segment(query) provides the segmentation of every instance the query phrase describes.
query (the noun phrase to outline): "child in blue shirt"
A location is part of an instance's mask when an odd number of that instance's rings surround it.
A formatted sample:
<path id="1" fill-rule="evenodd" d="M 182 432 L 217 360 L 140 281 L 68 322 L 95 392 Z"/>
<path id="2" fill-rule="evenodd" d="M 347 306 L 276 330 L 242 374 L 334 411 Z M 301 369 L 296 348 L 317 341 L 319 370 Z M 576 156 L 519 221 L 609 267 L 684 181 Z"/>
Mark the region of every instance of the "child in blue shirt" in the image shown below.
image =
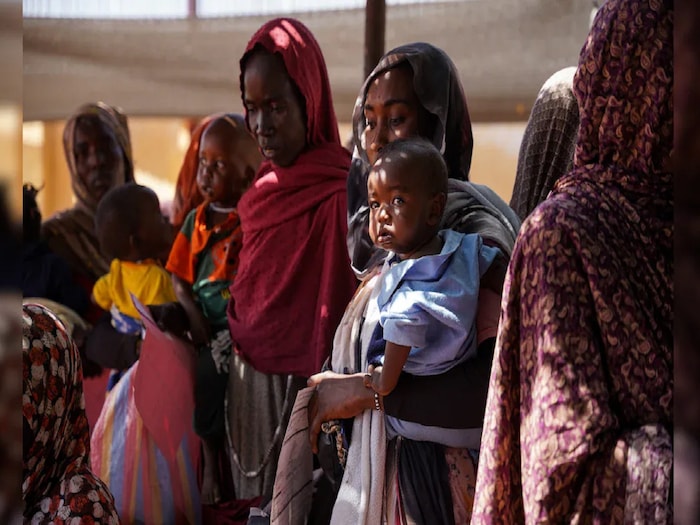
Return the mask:
<path id="1" fill-rule="evenodd" d="M 480 280 L 499 254 L 499 249 L 483 245 L 481 236 L 439 229 L 447 198 L 447 170 L 441 154 L 431 143 L 422 139 L 392 141 L 383 148 L 369 174 L 367 185 L 370 214 L 369 234 L 376 246 L 390 252 L 373 296 L 379 311 L 379 323 L 369 346 L 367 361 L 370 366 L 364 384 L 382 396 L 389 394 L 395 387 L 402 371 L 416 375 L 435 375 L 440 374 L 476 355 L 476 314 Z M 415 440 L 435 442 L 454 447 L 473 447 L 478 438 L 465 430 L 428 427 L 387 416 L 387 438 L 399 435 Z"/>

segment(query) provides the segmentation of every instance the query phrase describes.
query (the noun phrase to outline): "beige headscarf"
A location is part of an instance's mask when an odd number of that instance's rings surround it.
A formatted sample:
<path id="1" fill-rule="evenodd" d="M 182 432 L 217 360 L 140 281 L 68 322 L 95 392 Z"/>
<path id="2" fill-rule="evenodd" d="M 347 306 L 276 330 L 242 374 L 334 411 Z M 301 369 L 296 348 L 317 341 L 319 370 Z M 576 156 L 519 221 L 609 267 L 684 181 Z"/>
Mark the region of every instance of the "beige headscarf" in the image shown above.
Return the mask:
<path id="1" fill-rule="evenodd" d="M 124 158 L 124 177 L 116 184 L 121 184 L 134 181 L 132 153 L 127 118 L 119 109 L 100 102 L 83 105 L 70 117 L 65 126 L 63 138 L 65 155 L 71 176 L 71 185 L 77 201 L 74 207 L 58 213 L 46 221 L 42 226 L 42 234 L 52 250 L 67 261 L 76 272 L 94 280 L 108 271 L 110 261 L 100 253 L 98 240 L 94 230 L 94 215 L 97 203 L 90 194 L 85 184 L 77 174 L 74 150 L 75 130 L 76 124 L 81 117 L 94 116 L 113 133 L 122 150 Z"/>

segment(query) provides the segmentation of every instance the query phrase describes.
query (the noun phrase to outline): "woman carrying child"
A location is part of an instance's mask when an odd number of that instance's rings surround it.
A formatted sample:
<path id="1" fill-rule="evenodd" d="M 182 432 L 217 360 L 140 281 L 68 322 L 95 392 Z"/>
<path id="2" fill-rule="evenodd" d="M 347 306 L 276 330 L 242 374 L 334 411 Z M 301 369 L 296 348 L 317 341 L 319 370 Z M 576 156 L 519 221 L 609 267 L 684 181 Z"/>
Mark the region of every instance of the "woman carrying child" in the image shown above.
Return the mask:
<path id="1" fill-rule="evenodd" d="M 202 511 L 197 476 L 200 443 L 193 431 L 188 432 L 180 443 L 175 462 L 168 461 L 143 423 L 134 401 L 134 379 L 139 367 L 138 361 L 124 374 L 107 399 L 91 444 L 91 460 L 95 468 L 111 488 L 123 522 L 193 524 L 202 523 Z M 206 235 L 215 240 L 220 233 L 229 239 L 233 233 L 240 230 L 234 212 L 209 212 L 209 203 L 213 201 L 216 208 L 234 207 L 245 186 L 244 180 L 257 169 L 259 159 L 254 142 L 243 126 L 239 117 L 231 116 L 224 119 L 219 115 L 210 121 L 211 126 L 217 123 L 207 135 L 206 145 L 201 135 L 211 127 L 205 126 L 191 138 L 201 144 L 201 148 L 190 148 L 188 152 L 196 151 L 196 161 L 188 156 L 184 162 L 197 172 L 192 178 L 199 179 L 206 203 L 189 214 L 189 226 L 178 234 L 171 263 L 177 274 L 174 287 L 178 298 L 194 300 L 193 285 L 206 289 L 206 277 L 198 279 L 201 274 L 233 277 L 237 252 L 236 244 L 226 250 L 225 258 L 218 257 L 222 252 L 206 252 L 202 258 L 197 250 L 207 247 Z M 192 332 L 199 343 L 205 337 L 215 341 L 209 334 L 221 332 L 198 310 L 199 304 L 189 305 L 194 320 Z M 200 345 L 199 361 L 214 363 L 208 345 Z M 223 271 L 219 274 L 213 272 L 213 261 L 223 262 Z M 194 231 L 196 217 L 204 217 L 204 228 Z M 209 407 L 196 403 L 207 412 L 217 414 L 218 404 Z M 203 380 L 214 381 L 221 378 L 212 364 L 215 376 Z M 211 481 L 206 489 L 211 494 L 216 488 Z M 227 304 L 223 296 L 212 304 Z M 218 356 L 225 357 L 226 349 L 224 344 Z M 227 290 L 214 280 L 212 286 Z"/>
<path id="2" fill-rule="evenodd" d="M 415 519 L 432 522 L 421 506 L 446 499 L 411 493 L 394 475 L 397 465 L 393 453 L 397 440 L 390 442 L 384 470 L 382 461 L 363 447 L 363 443 L 381 443 L 378 421 L 382 409 L 391 416 L 433 427 L 481 430 L 493 349 L 500 311 L 500 297 L 507 260 L 511 252 L 520 222 L 512 210 L 488 188 L 468 182 L 473 141 L 466 99 L 455 66 L 443 51 L 429 44 L 416 43 L 399 47 L 386 54 L 366 81 L 359 95 L 354 114 L 354 140 L 359 156 L 354 162 L 348 181 L 350 221 L 349 251 L 356 270 L 364 281 L 347 309 L 336 335 L 329 371 L 315 375 L 308 383 L 317 389 L 309 405 L 310 445 L 316 451 L 322 422 L 342 418 L 352 418 L 352 434 L 347 452 L 346 472 L 372 472 L 379 477 L 366 477 L 355 499 L 346 492 L 334 502 L 333 523 L 378 523 L 382 515 L 392 522 L 398 514 L 403 523 Z M 501 254 L 481 279 L 476 314 L 476 357 L 438 375 L 419 376 L 402 373 L 393 392 L 384 397 L 365 387 L 363 377 L 367 367 L 366 357 L 370 338 L 378 321 L 378 315 L 368 315 L 369 297 L 387 254 L 372 243 L 368 233 L 367 174 L 382 148 L 398 138 L 425 137 L 441 152 L 448 169 L 447 203 L 441 227 L 468 233 L 480 233 L 484 245 L 498 247 Z M 469 522 L 476 474 L 476 461 L 467 448 L 444 447 L 444 455 L 450 471 L 449 487 L 433 487 L 451 493 L 455 523 Z M 423 476 L 427 463 L 399 466 L 416 478 Z M 463 403 L 448 403 L 452 399 L 469 399 Z"/>
<path id="3" fill-rule="evenodd" d="M 368 184 L 368 202 L 370 210 L 369 233 L 376 246 L 389 252 L 379 279 L 370 296 L 367 316 L 377 316 L 369 310 L 378 312 L 379 320 L 371 336 L 367 354 L 368 372 L 365 376 L 365 386 L 373 390 L 378 405 L 379 395 L 386 396 L 395 388 L 402 371 L 419 376 L 437 375 L 476 356 L 476 313 L 480 281 L 500 252 L 497 248 L 484 246 L 480 235 L 459 233 L 448 229 L 440 230 L 447 194 L 447 169 L 439 151 L 425 139 L 403 139 L 386 144 L 369 173 Z M 434 467 L 415 477 L 405 469 L 396 470 L 401 484 L 416 497 L 424 497 L 433 486 L 449 487 L 449 474 L 443 446 L 469 449 L 470 455 L 478 456 L 480 433 L 478 429 L 439 428 L 386 416 L 386 438 L 390 441 L 399 435 L 404 438 L 396 448 L 396 463 L 428 461 Z M 429 522 L 451 523 L 455 520 L 450 490 L 436 490 L 426 499 L 422 512 Z M 341 486 L 339 497 L 343 496 L 348 483 Z M 413 502 L 409 497 L 405 503 L 410 507 Z"/>
<path id="4" fill-rule="evenodd" d="M 203 441 L 204 465 L 202 488 L 202 504 L 217 503 L 221 498 L 217 462 L 225 437 L 224 402 L 228 380 L 231 351 L 231 340 L 226 313 L 229 296 L 228 289 L 237 273 L 242 236 L 241 223 L 237 209 L 239 200 L 252 181 L 261 156 L 253 147 L 253 139 L 247 135 L 243 118 L 224 115 L 211 121 L 201 135 L 196 182 L 204 202 L 188 213 L 172 247 L 166 267 L 171 273 L 178 300 L 186 312 L 192 341 L 198 350 L 196 365 L 194 429 Z M 250 152 L 254 153 L 254 162 L 247 162 Z M 237 138 L 244 135 L 249 138 L 245 140 Z"/>

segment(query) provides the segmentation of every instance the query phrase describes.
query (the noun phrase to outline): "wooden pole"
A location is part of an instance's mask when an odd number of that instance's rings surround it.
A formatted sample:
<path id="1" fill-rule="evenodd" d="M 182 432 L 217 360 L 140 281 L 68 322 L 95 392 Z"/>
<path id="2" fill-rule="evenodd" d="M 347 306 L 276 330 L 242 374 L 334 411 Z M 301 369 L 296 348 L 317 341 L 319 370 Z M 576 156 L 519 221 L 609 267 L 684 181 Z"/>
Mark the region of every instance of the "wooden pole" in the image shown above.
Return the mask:
<path id="1" fill-rule="evenodd" d="M 188 18 L 192 19 L 197 17 L 197 0 L 188 0 Z"/>
<path id="2" fill-rule="evenodd" d="M 364 79 L 368 77 L 384 53 L 385 40 L 386 10 L 385 0 L 366 0 L 365 19 Z"/>

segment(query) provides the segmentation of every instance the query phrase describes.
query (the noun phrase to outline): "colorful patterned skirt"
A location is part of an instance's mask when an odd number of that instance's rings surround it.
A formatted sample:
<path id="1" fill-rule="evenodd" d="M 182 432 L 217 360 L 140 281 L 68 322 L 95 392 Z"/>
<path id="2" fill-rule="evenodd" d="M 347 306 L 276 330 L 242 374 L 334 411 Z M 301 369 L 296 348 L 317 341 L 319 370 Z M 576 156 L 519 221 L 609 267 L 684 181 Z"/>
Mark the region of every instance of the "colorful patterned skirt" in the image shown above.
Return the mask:
<path id="1" fill-rule="evenodd" d="M 91 463 L 93 471 L 107 484 L 113 494 L 122 524 L 150 524 L 197 525 L 201 523 L 201 507 L 197 479 L 200 441 L 191 429 L 186 432 L 173 459 L 169 460 L 160 450 L 144 425 L 135 405 L 133 382 L 139 363 L 137 362 L 124 375 L 108 395 L 91 439 Z"/>

